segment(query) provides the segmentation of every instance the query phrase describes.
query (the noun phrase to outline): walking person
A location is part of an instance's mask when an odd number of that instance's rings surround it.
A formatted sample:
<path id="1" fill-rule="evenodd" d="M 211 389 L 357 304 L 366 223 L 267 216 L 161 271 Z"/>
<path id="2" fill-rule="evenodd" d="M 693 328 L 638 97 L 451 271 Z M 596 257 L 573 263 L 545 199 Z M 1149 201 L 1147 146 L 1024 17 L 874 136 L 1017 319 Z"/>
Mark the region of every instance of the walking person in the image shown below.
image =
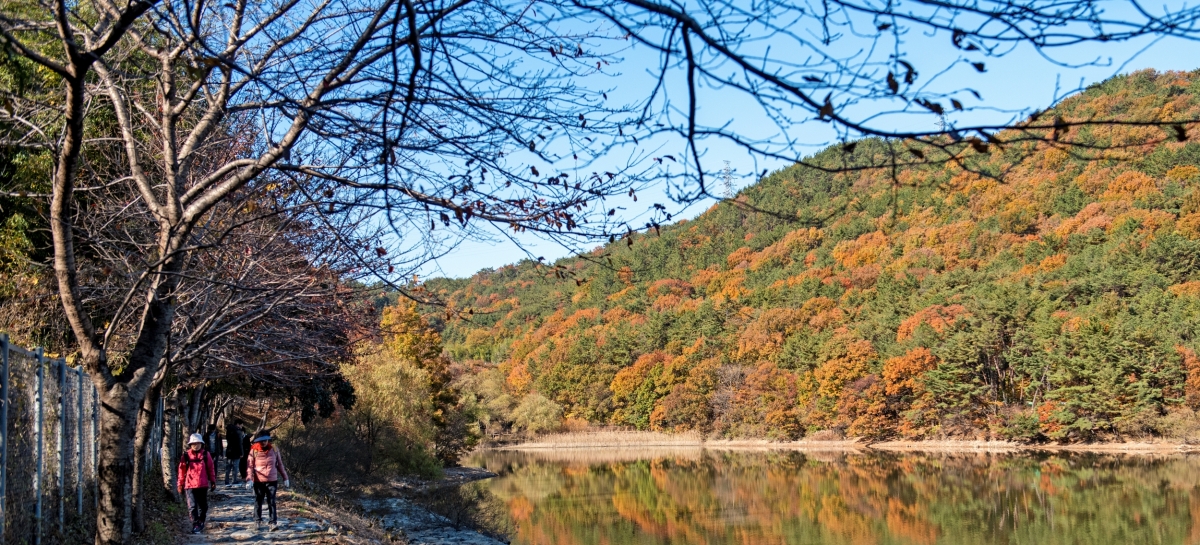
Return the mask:
<path id="1" fill-rule="evenodd" d="M 236 420 L 232 419 L 226 430 L 226 445 L 224 454 L 226 461 L 226 467 L 224 475 L 224 484 L 227 486 L 234 482 L 244 479 L 244 471 L 240 467 L 244 452 L 242 446 L 244 433 L 240 423 Z M 242 478 L 236 479 L 230 478 L 237 472 Z"/>
<path id="2" fill-rule="evenodd" d="M 260 431 L 254 436 L 248 457 L 248 474 L 247 485 L 252 484 L 255 494 L 255 521 L 257 526 L 261 527 L 263 502 L 268 505 L 270 530 L 277 529 L 277 519 L 276 498 L 279 481 L 282 480 L 284 486 L 290 489 L 290 482 L 279 450 L 272 445 L 269 433 L 265 431 Z"/>
<path id="3" fill-rule="evenodd" d="M 241 446 L 241 456 L 239 463 L 240 481 L 246 481 L 248 474 L 248 458 L 251 448 L 252 434 L 243 432 Z"/>
<path id="4" fill-rule="evenodd" d="M 216 488 L 216 472 L 214 463 L 210 453 L 205 448 L 204 438 L 198 432 L 190 436 L 187 449 L 182 456 L 178 466 L 178 479 L 177 488 L 180 493 L 185 495 L 189 509 L 189 514 L 192 525 L 192 534 L 199 533 L 204 529 L 208 508 L 208 492 Z"/>
<path id="5" fill-rule="evenodd" d="M 206 449 L 210 454 L 214 462 L 214 467 L 219 468 L 219 464 L 224 448 L 221 434 L 219 433 L 217 425 L 214 423 L 208 426 L 208 433 L 204 436 Z"/>

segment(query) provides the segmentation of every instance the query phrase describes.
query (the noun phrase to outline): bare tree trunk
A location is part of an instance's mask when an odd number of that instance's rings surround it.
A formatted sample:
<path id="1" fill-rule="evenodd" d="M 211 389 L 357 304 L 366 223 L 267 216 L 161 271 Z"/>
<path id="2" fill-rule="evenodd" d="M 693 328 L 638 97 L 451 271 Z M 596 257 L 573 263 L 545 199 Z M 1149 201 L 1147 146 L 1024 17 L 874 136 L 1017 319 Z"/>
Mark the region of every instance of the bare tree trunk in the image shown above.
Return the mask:
<path id="1" fill-rule="evenodd" d="M 135 444 L 134 469 L 131 500 L 133 512 L 132 516 L 133 532 L 140 533 L 145 530 L 145 498 L 147 449 L 155 419 L 156 407 L 161 396 L 163 372 L 164 368 L 159 371 L 145 398 L 138 418 L 134 444 Z"/>
<path id="2" fill-rule="evenodd" d="M 255 432 L 265 430 L 268 419 L 269 414 L 271 410 L 273 402 L 273 399 L 267 399 L 265 409 L 262 409 L 262 416 L 259 424 Z"/>
<path id="3" fill-rule="evenodd" d="M 164 359 L 175 307 L 170 302 L 172 283 L 161 283 L 151 287 L 149 298 L 141 319 L 141 331 L 137 342 L 129 354 L 127 372 L 114 376 L 98 385 L 102 391 L 98 475 L 100 494 L 96 540 L 97 545 L 115 545 L 129 543 L 132 531 L 133 486 L 136 460 L 141 453 L 136 448 L 139 416 L 148 395 L 159 376 L 160 366 L 165 364 Z M 178 272 L 178 262 L 167 261 L 164 271 Z"/>
<path id="4" fill-rule="evenodd" d="M 223 395 L 217 397 L 213 404 L 213 422 L 221 430 L 228 426 L 232 416 L 233 397 L 229 395 Z"/>
<path id="5" fill-rule="evenodd" d="M 98 476 L 100 493 L 96 541 L 97 545 L 113 545 L 129 543 L 131 534 L 131 501 L 134 470 L 136 421 L 144 396 L 144 389 L 130 388 L 130 384 L 118 383 L 101 393 L 100 434 L 98 468 Z"/>
<path id="6" fill-rule="evenodd" d="M 179 395 L 176 389 L 164 402 L 163 426 L 164 426 L 160 447 L 160 462 L 162 471 L 163 485 L 165 489 L 176 502 L 180 500 L 176 493 L 177 477 L 177 462 L 179 458 L 178 446 L 180 427 Z"/>
<path id="7" fill-rule="evenodd" d="M 202 429 L 203 421 L 203 406 L 205 386 L 201 384 L 192 391 L 186 410 L 186 427 L 185 434 L 190 433 L 203 433 L 207 430 Z"/>

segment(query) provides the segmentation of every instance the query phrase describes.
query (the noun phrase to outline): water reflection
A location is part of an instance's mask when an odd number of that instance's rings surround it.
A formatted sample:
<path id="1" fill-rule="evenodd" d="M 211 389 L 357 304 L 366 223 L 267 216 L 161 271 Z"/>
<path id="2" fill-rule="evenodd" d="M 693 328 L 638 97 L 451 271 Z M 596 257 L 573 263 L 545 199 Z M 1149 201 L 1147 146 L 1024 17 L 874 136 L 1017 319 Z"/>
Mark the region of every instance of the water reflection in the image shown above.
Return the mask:
<path id="1" fill-rule="evenodd" d="M 516 532 L 512 542 L 526 545 L 727 544 L 869 545 L 914 544 L 1200 544 L 1200 530 L 1192 520 L 1200 513 L 1200 457 L 1159 457 L 1076 454 L 986 454 L 754 452 L 683 450 L 647 453 L 587 451 L 531 452 L 481 452 L 473 462 L 502 475 L 488 482 L 491 490 L 506 506 Z"/>

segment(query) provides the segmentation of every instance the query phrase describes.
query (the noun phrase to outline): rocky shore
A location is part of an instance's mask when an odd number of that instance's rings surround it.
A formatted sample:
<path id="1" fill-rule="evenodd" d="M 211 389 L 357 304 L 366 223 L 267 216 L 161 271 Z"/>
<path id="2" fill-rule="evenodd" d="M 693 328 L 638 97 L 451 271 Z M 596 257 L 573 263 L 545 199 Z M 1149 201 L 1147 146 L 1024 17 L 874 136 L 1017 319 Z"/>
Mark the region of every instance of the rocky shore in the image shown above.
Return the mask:
<path id="1" fill-rule="evenodd" d="M 717 450 L 865 450 L 963 452 L 988 451 L 1063 451 L 1104 453 L 1157 454 L 1199 452 L 1200 446 L 1185 442 L 1164 440 L 1152 440 L 1120 442 L 1064 443 L 1038 443 L 1032 444 L 1004 441 L 953 439 L 939 440 L 906 440 L 872 441 L 855 438 L 806 439 L 783 442 L 755 439 L 734 440 L 708 439 L 693 433 L 676 434 L 635 431 L 606 431 L 596 432 L 576 432 L 545 435 L 520 443 L 498 447 L 497 450 L 535 451 L 541 450 L 604 449 L 672 449 L 699 448 Z"/>
<path id="2" fill-rule="evenodd" d="M 451 544 L 474 545 L 503 545 L 508 542 L 481 534 L 463 523 L 434 512 L 411 499 L 415 497 L 429 497 L 470 482 L 490 478 L 497 475 L 480 468 L 458 467 L 445 469 L 441 479 L 431 481 L 416 479 L 398 479 L 390 483 L 395 495 L 360 500 L 359 503 L 371 517 L 378 518 L 385 529 L 402 536 L 412 545 L 432 545 Z"/>

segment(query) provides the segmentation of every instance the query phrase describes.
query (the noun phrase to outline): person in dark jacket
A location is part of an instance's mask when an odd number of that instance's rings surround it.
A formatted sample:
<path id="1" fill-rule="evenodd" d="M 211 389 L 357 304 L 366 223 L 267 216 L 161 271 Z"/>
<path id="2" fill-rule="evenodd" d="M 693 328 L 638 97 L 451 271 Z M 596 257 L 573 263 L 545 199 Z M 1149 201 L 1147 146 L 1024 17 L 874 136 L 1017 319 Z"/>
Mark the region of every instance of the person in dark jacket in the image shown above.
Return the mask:
<path id="1" fill-rule="evenodd" d="M 239 461 L 240 479 L 244 481 L 247 477 L 248 461 L 248 456 L 251 450 L 252 434 L 248 433 L 243 433 L 241 445 L 242 446 L 241 457 Z"/>
<path id="2" fill-rule="evenodd" d="M 207 432 L 204 436 L 204 440 L 205 448 L 209 453 L 214 462 L 214 467 L 219 469 L 219 462 L 224 450 L 224 447 L 221 434 L 219 433 L 217 425 L 214 423 L 208 425 Z M 214 486 L 216 484 L 214 479 Z"/>
<path id="3" fill-rule="evenodd" d="M 224 480 L 225 485 L 231 485 L 231 476 L 237 471 L 241 476 L 240 466 L 243 453 L 242 445 L 244 432 L 239 421 L 232 420 L 230 424 L 226 429 L 226 446 L 224 454 L 226 458 L 226 466 Z"/>

